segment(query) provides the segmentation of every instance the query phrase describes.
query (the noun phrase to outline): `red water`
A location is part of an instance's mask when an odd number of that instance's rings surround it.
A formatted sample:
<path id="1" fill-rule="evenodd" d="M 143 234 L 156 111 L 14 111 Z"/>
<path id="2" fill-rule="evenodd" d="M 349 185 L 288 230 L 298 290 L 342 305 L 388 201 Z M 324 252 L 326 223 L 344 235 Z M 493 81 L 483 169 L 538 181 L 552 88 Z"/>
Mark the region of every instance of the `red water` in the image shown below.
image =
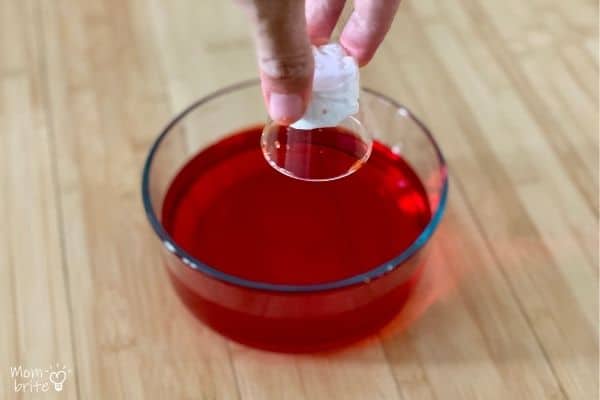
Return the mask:
<path id="1" fill-rule="evenodd" d="M 233 134 L 199 153 L 183 167 L 171 184 L 163 206 L 162 223 L 174 240 L 190 255 L 221 271 L 250 280 L 280 284 L 309 284 L 330 282 L 365 272 L 395 257 L 413 243 L 429 221 L 431 216 L 425 191 L 419 179 L 405 160 L 375 141 L 370 159 L 355 173 L 343 179 L 327 182 L 307 182 L 286 177 L 267 164 L 259 146 L 261 126 Z M 328 162 L 322 162 L 324 170 L 337 163 L 348 164 L 348 155 L 335 151 L 327 151 Z M 253 330 L 260 324 L 275 332 L 268 320 L 245 324 Z M 213 326 L 221 324 L 220 313 L 212 312 Z M 179 292 L 185 297 L 195 295 L 182 287 Z M 209 312 L 203 302 L 201 314 Z M 331 129 L 330 135 L 344 134 Z M 352 140 L 346 134 L 342 140 Z M 188 305 L 196 303 L 187 298 Z M 241 319 L 239 313 L 231 318 Z"/>
<path id="2" fill-rule="evenodd" d="M 270 283 L 303 284 L 333 281 L 364 272 L 398 255 L 411 244 L 429 221 L 430 213 L 425 192 L 421 183 L 409 165 L 383 145 L 376 143 L 369 161 L 350 177 L 330 182 L 307 182 L 291 179 L 277 172 L 266 163 L 257 144 L 261 133 L 259 129 L 252 129 L 231 136 L 198 154 L 179 173 L 170 187 L 163 209 L 163 224 L 176 242 L 191 255 L 222 271 L 248 279 Z M 331 164 L 338 162 L 348 165 L 348 156 L 330 151 Z"/>

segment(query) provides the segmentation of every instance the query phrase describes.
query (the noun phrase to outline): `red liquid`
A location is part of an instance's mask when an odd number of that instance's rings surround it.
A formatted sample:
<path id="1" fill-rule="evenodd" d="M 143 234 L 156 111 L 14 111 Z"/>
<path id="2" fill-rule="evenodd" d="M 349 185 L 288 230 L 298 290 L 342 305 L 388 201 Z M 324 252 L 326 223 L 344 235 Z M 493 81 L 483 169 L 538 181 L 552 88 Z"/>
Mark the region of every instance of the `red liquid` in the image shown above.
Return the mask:
<path id="1" fill-rule="evenodd" d="M 164 202 L 162 223 L 173 239 L 189 254 L 216 269 L 245 279 L 267 283 L 299 285 L 331 282 L 363 273 L 397 256 L 412 244 L 430 220 L 431 214 L 423 185 L 408 164 L 382 144 L 375 142 L 370 160 L 350 177 L 334 181 L 314 183 L 292 179 L 277 172 L 265 162 L 259 146 L 261 127 L 256 127 L 235 134 L 204 150 L 187 163 L 173 181 Z M 403 266 L 367 285 L 310 294 L 281 294 L 237 287 L 206 278 L 202 273 L 181 265 L 171 269 L 176 287 L 186 303 L 203 319 L 218 330 L 243 342 L 280 350 L 300 350 L 332 343 L 345 336 L 357 337 L 393 316 L 404 300 L 411 283 L 408 278 L 416 268 L 416 264 L 410 268 Z M 327 157 L 348 157 L 332 150 Z"/>

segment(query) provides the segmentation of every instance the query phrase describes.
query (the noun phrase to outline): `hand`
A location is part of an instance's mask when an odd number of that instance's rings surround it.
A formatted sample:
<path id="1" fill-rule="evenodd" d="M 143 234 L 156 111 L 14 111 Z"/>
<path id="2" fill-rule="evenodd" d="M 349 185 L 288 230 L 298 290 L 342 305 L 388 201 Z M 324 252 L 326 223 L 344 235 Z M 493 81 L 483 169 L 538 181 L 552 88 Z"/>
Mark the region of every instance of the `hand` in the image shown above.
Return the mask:
<path id="1" fill-rule="evenodd" d="M 317 45 L 327 43 L 344 6 L 345 0 L 306 0 L 306 5 L 304 0 L 238 0 L 247 13 L 251 20 L 257 50 L 263 96 L 272 119 L 287 124 L 294 122 L 303 115 L 310 97 L 314 64 L 311 43 Z M 361 66 L 370 61 L 391 25 L 400 0 L 354 0 L 355 9 L 342 32 L 340 42 L 349 55 L 353 56 Z"/>

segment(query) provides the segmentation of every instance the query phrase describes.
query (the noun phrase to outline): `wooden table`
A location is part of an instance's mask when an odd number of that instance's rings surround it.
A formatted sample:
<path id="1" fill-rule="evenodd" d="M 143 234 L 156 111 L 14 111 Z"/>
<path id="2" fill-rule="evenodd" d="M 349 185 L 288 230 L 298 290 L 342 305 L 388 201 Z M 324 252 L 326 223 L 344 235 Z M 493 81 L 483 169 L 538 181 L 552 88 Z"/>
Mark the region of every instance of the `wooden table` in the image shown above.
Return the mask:
<path id="1" fill-rule="evenodd" d="M 396 333 L 332 355 L 291 356 L 261 352 L 229 342 L 203 326 L 182 307 L 166 279 L 156 243 L 142 210 L 139 191 L 141 166 L 151 142 L 170 116 L 198 97 L 224 85 L 257 75 L 246 22 L 230 1 L 161 0 L 0 0 L 0 369 L 0 399 L 324 399 L 503 399 L 597 399 L 598 391 L 598 5 L 595 1 L 523 0 L 406 0 L 382 49 L 363 74 L 363 82 L 405 103 L 433 129 L 449 161 L 452 179 L 449 208 L 432 248 L 434 257 L 413 299 L 400 316 Z M 10 367 L 45 368 L 58 363 L 70 370 L 62 392 L 14 393 L 25 378 L 11 376 Z"/>

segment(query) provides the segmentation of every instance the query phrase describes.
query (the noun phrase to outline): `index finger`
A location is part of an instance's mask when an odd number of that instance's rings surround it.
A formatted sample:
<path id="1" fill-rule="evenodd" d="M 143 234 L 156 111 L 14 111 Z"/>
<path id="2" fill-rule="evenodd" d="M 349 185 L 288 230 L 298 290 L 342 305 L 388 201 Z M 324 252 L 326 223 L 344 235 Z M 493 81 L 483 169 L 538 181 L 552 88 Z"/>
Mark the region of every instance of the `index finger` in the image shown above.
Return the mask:
<path id="1" fill-rule="evenodd" d="M 329 41 L 331 34 L 335 27 L 344 7 L 345 0 L 306 0 L 305 15 L 306 13 L 307 27 L 308 33 L 312 43 L 316 45 L 321 45 L 326 43 Z"/>
<path id="2" fill-rule="evenodd" d="M 361 66 L 369 62 L 375 53 L 380 44 L 389 30 L 399 4 L 401 0 L 354 0 L 355 8 L 345 27 L 344 28 L 340 38 L 340 44 L 344 47 L 346 51 L 356 59 Z"/>

